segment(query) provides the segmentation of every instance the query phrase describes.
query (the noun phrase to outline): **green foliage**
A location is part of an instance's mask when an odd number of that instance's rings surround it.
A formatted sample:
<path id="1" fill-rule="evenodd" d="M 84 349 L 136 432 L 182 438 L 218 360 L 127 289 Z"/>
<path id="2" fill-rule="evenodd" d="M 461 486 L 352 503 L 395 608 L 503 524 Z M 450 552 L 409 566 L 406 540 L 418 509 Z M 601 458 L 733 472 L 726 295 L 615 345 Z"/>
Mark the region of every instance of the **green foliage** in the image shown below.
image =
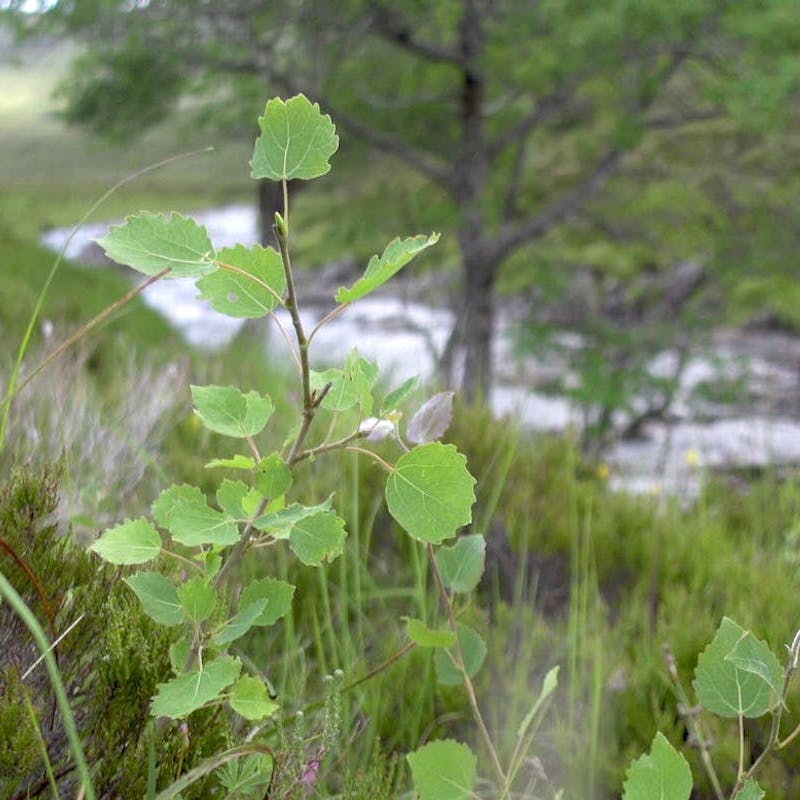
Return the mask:
<path id="1" fill-rule="evenodd" d="M 477 534 L 461 537 L 453 546 L 441 548 L 438 555 L 439 564 L 445 586 L 455 592 L 467 593 L 472 591 L 477 585 L 484 572 L 486 543 L 483 536 Z"/>
<path id="2" fill-rule="evenodd" d="M 709 711 L 723 717 L 740 717 L 757 718 L 774 709 L 780 701 L 784 677 L 783 671 L 777 659 L 767 645 L 726 617 L 722 621 L 714 638 L 698 659 L 694 686 L 699 702 Z"/>
<path id="3" fill-rule="evenodd" d="M 439 234 L 432 234 L 427 237 L 423 235 L 403 240 L 395 239 L 387 246 L 381 256 L 374 255 L 370 260 L 363 276 L 350 289 L 340 288 L 336 295 L 336 301 L 343 304 L 351 303 L 368 295 L 387 282 L 419 253 L 436 243 L 440 238 Z"/>
<path id="4" fill-rule="evenodd" d="M 457 644 L 451 645 L 444 649 L 437 649 L 434 656 L 437 680 L 443 685 L 452 686 L 458 686 L 463 683 L 465 675 L 470 678 L 474 677 L 483 664 L 487 654 L 487 648 L 486 644 L 477 631 L 470 627 L 459 623 L 457 627 Z M 463 658 L 463 673 L 461 666 Z"/>
<path id="5" fill-rule="evenodd" d="M 411 536 L 423 542 L 438 544 L 456 534 L 458 528 L 469 523 L 471 518 L 471 508 L 475 500 L 473 489 L 475 481 L 467 470 L 466 460 L 454 446 L 434 442 L 417 447 L 400 457 L 391 473 L 386 486 L 386 501 L 390 513 Z"/>
<path id="6" fill-rule="evenodd" d="M 323 175 L 330 170 L 329 158 L 338 150 L 339 140 L 330 117 L 321 113 L 318 104 L 313 104 L 302 94 L 285 101 L 276 98 L 269 101 L 263 114 L 258 120 L 261 133 L 256 142 L 251 165 L 252 178 L 263 178 L 277 181 L 295 179 L 309 180 Z"/>
<path id="7" fill-rule="evenodd" d="M 168 268 L 171 277 L 199 277 L 213 271 L 215 252 L 205 229 L 193 220 L 174 212 L 168 215 L 143 212 L 128 218 L 124 225 L 112 226 L 107 235 L 97 241 L 108 256 L 119 263 L 130 266 L 146 275 L 154 275 Z"/>
<path id="8" fill-rule="evenodd" d="M 421 800 L 466 800 L 472 796 L 477 776 L 477 765 L 475 757 L 466 745 L 452 740 L 443 740 L 429 743 L 407 756 L 411 769 L 415 788 Z"/>
<path id="9" fill-rule="evenodd" d="M 656 797 L 666 800 L 689 800 L 692 788 L 692 780 L 689 765 L 681 754 L 677 752 L 662 734 L 658 733 L 654 739 L 650 753 L 642 756 L 631 765 L 623 792 L 623 800 L 650 800 Z"/>

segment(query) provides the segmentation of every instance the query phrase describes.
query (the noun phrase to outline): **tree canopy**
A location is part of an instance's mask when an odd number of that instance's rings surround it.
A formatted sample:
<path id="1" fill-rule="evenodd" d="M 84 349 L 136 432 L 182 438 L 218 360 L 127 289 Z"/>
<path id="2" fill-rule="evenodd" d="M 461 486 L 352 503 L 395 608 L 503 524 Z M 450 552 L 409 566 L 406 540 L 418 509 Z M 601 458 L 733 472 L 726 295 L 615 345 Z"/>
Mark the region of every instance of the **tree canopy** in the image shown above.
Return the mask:
<path id="1" fill-rule="evenodd" d="M 64 31 L 88 42 L 65 89 L 68 117 L 118 137 L 163 118 L 188 93 L 213 103 L 211 114 L 231 125 L 245 125 L 269 95 L 303 92 L 333 115 L 345 134 L 355 135 L 420 174 L 446 197 L 461 257 L 463 289 L 449 353 L 470 397 L 489 386 L 496 289 L 501 276 L 509 286 L 567 284 L 578 267 L 615 286 L 635 272 L 671 269 L 679 260 L 698 259 L 706 263 L 716 289 L 730 287 L 752 299 L 765 290 L 757 269 L 765 257 L 785 271 L 786 245 L 795 245 L 796 171 L 800 154 L 789 124 L 797 119 L 800 84 L 800 36 L 794 0 L 616 0 L 603 4 L 587 0 L 348 0 L 334 4 L 318 0 L 271 4 L 255 0 L 158 0 L 134 4 L 112 0 L 60 0 L 36 20 L 34 28 Z"/>

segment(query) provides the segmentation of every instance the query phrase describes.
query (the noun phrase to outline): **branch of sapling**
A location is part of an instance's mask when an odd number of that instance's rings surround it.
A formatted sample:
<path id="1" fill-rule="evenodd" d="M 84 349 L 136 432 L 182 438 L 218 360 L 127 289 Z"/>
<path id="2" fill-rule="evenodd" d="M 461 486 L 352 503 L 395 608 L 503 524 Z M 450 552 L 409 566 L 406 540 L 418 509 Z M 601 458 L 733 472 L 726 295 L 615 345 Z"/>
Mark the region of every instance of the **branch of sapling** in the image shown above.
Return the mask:
<path id="1" fill-rule="evenodd" d="M 737 781 L 731 796 L 730 800 L 735 800 L 743 788 L 746 781 L 754 776 L 768 756 L 774 752 L 784 748 L 800 734 L 800 724 L 784 740 L 780 741 L 780 727 L 782 716 L 791 682 L 800 662 L 800 631 L 798 631 L 789 649 L 789 657 L 785 672 L 780 701 L 772 715 L 772 722 L 768 739 L 764 748 L 752 765 L 745 771 L 740 770 Z"/>
<path id="2" fill-rule="evenodd" d="M 674 692 L 678 701 L 678 709 L 690 735 L 697 744 L 702 764 L 710 781 L 717 800 L 725 800 L 719 779 L 709 753 L 710 747 L 700 727 L 679 676 L 674 655 L 670 646 L 665 644 L 663 650 L 668 674 L 672 682 Z"/>
<path id="3" fill-rule="evenodd" d="M 427 547 L 430 563 L 440 595 L 445 606 L 451 629 L 456 636 L 455 647 L 455 666 L 461 673 L 465 689 L 467 693 L 473 715 L 493 764 L 495 770 L 503 786 L 507 786 L 508 779 L 502 766 L 477 702 L 477 698 L 473 684 L 467 672 L 460 640 L 458 636 L 457 621 L 451 595 L 446 588 L 438 564 L 435 551 L 433 545 L 429 543 Z"/>

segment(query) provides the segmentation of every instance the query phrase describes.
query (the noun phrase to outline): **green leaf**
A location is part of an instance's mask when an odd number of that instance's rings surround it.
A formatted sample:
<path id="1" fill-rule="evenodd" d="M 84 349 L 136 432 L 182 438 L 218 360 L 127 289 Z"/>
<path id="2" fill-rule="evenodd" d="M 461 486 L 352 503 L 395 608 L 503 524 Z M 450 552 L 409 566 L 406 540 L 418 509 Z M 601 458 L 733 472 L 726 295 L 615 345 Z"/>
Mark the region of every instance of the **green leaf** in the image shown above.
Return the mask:
<path id="1" fill-rule="evenodd" d="M 745 782 L 741 791 L 738 796 L 738 800 L 761 800 L 765 797 L 765 793 L 756 780 L 752 778 L 748 778 Z"/>
<path id="2" fill-rule="evenodd" d="M 396 409 L 400 405 L 420 386 L 421 382 L 420 377 L 416 376 L 407 380 L 397 388 L 390 392 L 385 398 L 380 408 L 380 415 L 382 416 Z"/>
<path id="3" fill-rule="evenodd" d="M 153 504 L 151 513 L 158 524 L 169 530 L 174 540 L 189 547 L 210 544 L 225 546 L 233 544 L 239 540 L 239 528 L 221 512 L 209 507 L 203 494 L 198 488 L 187 485 L 174 485 L 162 492 Z"/>
<path id="4" fill-rule="evenodd" d="M 455 592 L 467 593 L 473 590 L 478 584 L 484 571 L 486 543 L 484 537 L 478 534 L 461 537 L 453 546 L 441 547 L 437 553 L 437 559 L 445 586 Z"/>
<path id="5" fill-rule="evenodd" d="M 456 640 L 455 634 L 449 630 L 437 630 L 431 629 L 421 620 L 413 618 L 406 618 L 407 622 L 407 631 L 410 639 L 419 646 L 428 648 L 433 647 L 448 647 L 454 645 Z"/>
<path id="6" fill-rule="evenodd" d="M 182 637 L 170 645 L 169 652 L 170 663 L 174 672 L 181 673 L 184 669 L 189 656 L 192 643 L 192 635 Z"/>
<path id="7" fill-rule="evenodd" d="M 396 238 L 389 243 L 381 256 L 373 255 L 370 260 L 363 276 L 350 288 L 340 288 L 336 295 L 336 302 L 341 303 L 351 303 L 369 294 L 386 282 L 419 253 L 436 243 L 441 236 L 437 233 L 433 233 L 429 236 L 421 235 L 404 239 Z"/>
<path id="8" fill-rule="evenodd" d="M 261 598 L 249 602 L 245 605 L 241 603 L 237 614 L 216 632 L 211 640 L 212 644 L 217 647 L 222 647 L 234 641 L 244 635 L 254 624 L 267 605 L 267 598 Z"/>
<path id="9" fill-rule="evenodd" d="M 162 574 L 155 572 L 139 572 L 123 579 L 136 594 L 139 599 L 146 614 L 159 623 L 168 626 L 178 625 L 183 621 L 184 613 L 174 585 Z"/>
<path id="10" fill-rule="evenodd" d="M 220 484 L 217 490 L 217 501 L 224 513 L 229 519 L 242 520 L 248 518 L 243 507 L 246 496 L 251 489 L 243 481 L 224 479 Z"/>
<path id="11" fill-rule="evenodd" d="M 722 621 L 713 640 L 699 656 L 695 674 L 694 686 L 700 704 L 719 716 L 757 718 L 774 709 L 780 701 L 783 678 L 783 670 L 778 660 L 765 643 L 757 639 L 726 616 Z"/>
<path id="12" fill-rule="evenodd" d="M 249 720 L 253 721 L 262 719 L 271 715 L 280 707 L 269 697 L 266 685 L 259 678 L 251 676 L 242 676 L 234 685 L 229 700 L 231 707 L 239 714 Z"/>
<path id="13" fill-rule="evenodd" d="M 314 506 L 306 506 L 296 503 L 277 511 L 270 512 L 254 520 L 253 525 L 256 529 L 268 532 L 277 539 L 288 538 L 293 527 L 303 519 L 314 516 L 324 511 L 330 510 L 332 505 L 332 496 L 322 503 Z"/>
<path id="14" fill-rule="evenodd" d="M 242 245 L 220 251 L 217 255 L 218 270 L 200 279 L 196 284 L 201 293 L 201 298 L 209 302 L 213 309 L 234 318 L 260 318 L 272 312 L 281 301 L 287 285 L 280 254 L 272 248 L 264 248 L 258 245 L 248 248 Z"/>
<path id="15" fill-rule="evenodd" d="M 256 465 L 256 461 L 251 457 L 238 454 L 228 459 L 214 459 L 205 465 L 205 469 L 218 468 L 224 468 L 240 470 L 252 470 Z"/>
<path id="16" fill-rule="evenodd" d="M 669 742 L 660 732 L 655 737 L 649 754 L 644 754 L 634 761 L 629 768 L 623 790 L 623 800 L 688 800 L 692 790 L 692 778 L 690 769 L 686 760 Z"/>
<path id="17" fill-rule="evenodd" d="M 194 220 L 173 212 L 168 215 L 144 212 L 127 218 L 124 224 L 111 227 L 105 237 L 97 241 L 110 258 L 119 263 L 127 265 L 147 275 L 154 275 L 166 268 L 170 268 L 169 277 L 200 277 L 217 269 L 214 259 L 215 251 L 205 229 Z"/>
<path id="18" fill-rule="evenodd" d="M 342 553 L 346 536 L 344 521 L 333 511 L 324 511 L 315 515 L 305 517 L 297 522 L 292 529 L 289 538 L 289 545 L 292 550 L 303 563 L 310 566 L 321 566 L 323 562 L 331 562 Z"/>
<path id="19" fill-rule="evenodd" d="M 332 411 L 344 411 L 359 406 L 362 414 L 369 414 L 372 406 L 371 391 L 378 377 L 378 368 L 374 363 L 359 356 L 357 350 L 353 350 L 348 357 L 343 370 L 332 368 L 319 373 L 311 372 L 311 387 L 318 392 L 327 384 L 331 385 L 322 402 L 322 407 Z"/>
<path id="20" fill-rule="evenodd" d="M 246 520 L 253 516 L 264 499 L 261 494 L 241 481 L 232 481 L 224 478 L 219 487 L 217 493 L 217 500 L 225 515 L 231 520 Z"/>
<path id="21" fill-rule="evenodd" d="M 471 627 L 458 623 L 457 628 L 458 638 L 463 656 L 466 673 L 471 678 L 478 672 L 484 661 L 487 653 L 487 647 L 481 636 Z M 456 654 L 456 646 L 452 646 L 446 650 L 436 649 L 434 656 L 434 662 L 438 682 L 443 685 L 458 686 L 463 684 L 463 676 L 460 670 L 455 666 Z"/>
<path id="22" fill-rule="evenodd" d="M 257 467 L 254 483 L 256 489 L 266 498 L 272 499 L 283 495 L 292 485 L 292 475 L 289 468 L 276 451 L 260 461 Z"/>
<path id="23" fill-rule="evenodd" d="M 435 442 L 414 448 L 399 459 L 387 481 L 385 495 L 390 514 L 412 537 L 420 541 L 437 544 L 455 535 L 458 529 L 471 521 L 471 508 L 475 500 L 473 488 L 475 483 L 466 466 L 466 458 L 453 446 Z"/>
<path id="24" fill-rule="evenodd" d="M 208 703 L 218 699 L 223 691 L 237 679 L 241 670 L 240 660 L 231 656 L 221 656 L 204 663 L 201 669 L 176 676 L 166 683 L 157 684 L 157 692 L 152 702 L 151 712 L 154 717 L 168 717 L 174 719 L 181 719 Z"/>
<path id="25" fill-rule="evenodd" d="M 137 564 L 146 562 L 158 556 L 161 551 L 162 543 L 161 537 L 156 529 L 144 518 L 139 518 L 135 520 L 128 520 L 108 530 L 90 546 L 89 550 L 96 552 L 103 559 L 113 564 Z"/>
<path id="26" fill-rule="evenodd" d="M 189 618 L 198 623 L 202 622 L 209 618 L 215 609 L 218 601 L 216 593 L 205 577 L 197 575 L 188 580 L 177 588 L 177 596 Z"/>
<path id="27" fill-rule="evenodd" d="M 274 406 L 270 398 L 251 391 L 246 394 L 236 387 L 207 386 L 203 387 L 191 385 L 191 390 L 196 413 L 205 426 L 213 431 L 230 437 L 243 438 L 255 435 L 262 431 L 274 411 Z"/>
<path id="28" fill-rule="evenodd" d="M 539 711 L 549 697 L 557 688 L 558 680 L 559 666 L 555 666 L 548 671 L 544 678 L 541 691 L 533 705 L 520 724 L 517 733 L 519 740 L 526 734 L 528 729 Z"/>
<path id="29" fill-rule="evenodd" d="M 241 596 L 240 605 L 243 607 L 261 599 L 267 600 L 262 611 L 252 624 L 255 626 L 270 626 L 290 612 L 295 589 L 293 585 L 283 581 L 270 578 L 265 578 L 248 584 L 244 589 Z"/>
<path id="30" fill-rule="evenodd" d="M 267 178 L 271 180 L 312 179 L 327 173 L 330 169 L 329 159 L 338 148 L 339 140 L 330 116 L 322 114 L 317 103 L 312 104 L 304 95 L 300 94 L 286 101 L 276 98 L 267 102 L 264 114 L 258 120 L 261 134 L 256 141 L 251 164 L 251 176 L 255 179 Z"/>
<path id="31" fill-rule="evenodd" d="M 473 797 L 473 793 L 477 779 L 477 759 L 468 746 L 453 740 L 437 740 L 427 744 L 407 756 L 411 770 L 414 786 L 420 800 L 468 800 Z"/>

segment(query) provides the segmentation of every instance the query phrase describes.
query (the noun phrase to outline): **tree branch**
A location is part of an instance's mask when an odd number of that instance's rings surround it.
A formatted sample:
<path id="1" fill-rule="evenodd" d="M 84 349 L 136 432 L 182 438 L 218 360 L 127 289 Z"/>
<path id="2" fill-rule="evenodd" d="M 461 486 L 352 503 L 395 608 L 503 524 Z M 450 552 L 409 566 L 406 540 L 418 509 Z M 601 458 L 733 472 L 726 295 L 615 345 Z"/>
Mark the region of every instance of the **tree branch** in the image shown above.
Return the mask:
<path id="1" fill-rule="evenodd" d="M 576 80 L 566 87 L 561 87 L 538 100 L 533 111 L 489 143 L 490 158 L 494 158 L 506 148 L 527 138 L 534 129 L 563 109 L 572 98 L 581 80 Z"/>
<path id="2" fill-rule="evenodd" d="M 574 219 L 606 184 L 621 163 L 626 151 L 613 145 L 574 186 L 564 192 L 543 211 L 528 220 L 503 226 L 493 245 L 494 256 L 501 260 L 518 247 L 543 235 L 555 225 Z M 686 45 L 679 45 L 674 48 L 668 63 L 663 67 L 657 87 L 635 101 L 630 110 L 634 113 L 643 114 L 654 105 L 661 92 L 691 53 Z"/>
<path id="3" fill-rule="evenodd" d="M 622 160 L 624 152 L 613 147 L 603 155 L 590 172 L 583 177 L 577 184 L 564 192 L 542 212 L 524 222 L 504 225 L 493 244 L 494 256 L 501 260 L 520 246 L 543 235 L 556 225 L 573 219 L 580 213 L 589 201 L 607 182 Z"/>
<path id="4" fill-rule="evenodd" d="M 398 47 L 412 54 L 432 62 L 448 64 L 462 69 L 466 66 L 463 58 L 460 53 L 456 50 L 433 43 L 424 41 L 414 36 L 413 32 L 405 21 L 398 14 L 388 7 L 382 5 L 374 7 L 371 29 L 374 33 Z"/>

